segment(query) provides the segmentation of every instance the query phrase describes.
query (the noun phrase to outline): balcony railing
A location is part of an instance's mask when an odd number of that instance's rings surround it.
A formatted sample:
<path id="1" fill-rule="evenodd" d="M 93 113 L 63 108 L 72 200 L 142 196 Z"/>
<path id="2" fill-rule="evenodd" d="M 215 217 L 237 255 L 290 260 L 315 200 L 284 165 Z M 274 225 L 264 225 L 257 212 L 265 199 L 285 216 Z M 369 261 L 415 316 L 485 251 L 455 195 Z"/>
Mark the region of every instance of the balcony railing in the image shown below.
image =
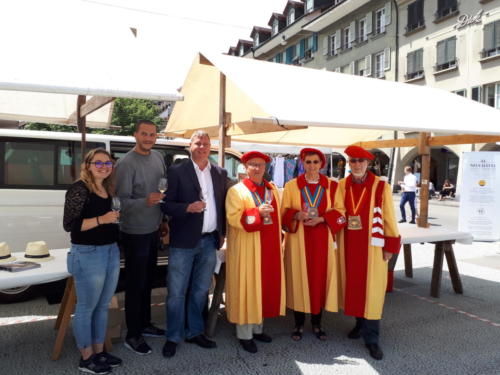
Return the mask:
<path id="1" fill-rule="evenodd" d="M 435 21 L 438 21 L 447 17 L 455 14 L 458 13 L 458 5 L 453 5 L 453 6 L 445 8 L 439 9 L 438 10 L 435 14 Z"/>
<path id="2" fill-rule="evenodd" d="M 418 20 L 417 23 L 413 24 L 408 24 L 405 28 L 405 32 L 408 33 L 422 28 L 425 26 L 425 22 L 424 19 L 420 19 L 422 20 Z"/>
<path id="3" fill-rule="evenodd" d="M 488 49 L 484 49 L 480 52 L 480 56 L 482 59 L 494 56 L 500 55 L 500 47 L 495 47 L 497 48 Z"/>
<path id="4" fill-rule="evenodd" d="M 434 67 L 434 71 L 437 72 L 449 69 L 456 68 L 458 64 L 457 58 L 453 60 L 445 63 L 440 64 L 436 64 Z"/>
<path id="5" fill-rule="evenodd" d="M 408 72 L 405 76 L 405 80 L 407 81 L 415 79 L 422 78 L 424 77 L 424 70 L 417 70 L 419 71 L 412 72 Z"/>

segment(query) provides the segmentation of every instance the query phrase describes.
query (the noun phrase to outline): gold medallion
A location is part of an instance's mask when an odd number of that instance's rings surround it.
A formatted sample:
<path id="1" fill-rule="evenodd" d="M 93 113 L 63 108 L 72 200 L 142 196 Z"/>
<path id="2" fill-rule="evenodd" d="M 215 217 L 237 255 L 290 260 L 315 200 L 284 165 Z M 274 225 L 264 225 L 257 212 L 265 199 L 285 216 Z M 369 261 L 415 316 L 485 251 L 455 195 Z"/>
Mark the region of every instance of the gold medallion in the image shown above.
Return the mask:
<path id="1" fill-rule="evenodd" d="M 354 216 L 349 216 L 348 219 L 348 229 L 351 230 L 360 230 L 362 229 L 361 220 L 360 216 L 358 215 Z"/>
<path id="2" fill-rule="evenodd" d="M 308 209 L 307 210 L 309 219 L 313 219 L 319 217 L 319 215 L 318 208 L 314 207 L 308 207 Z"/>

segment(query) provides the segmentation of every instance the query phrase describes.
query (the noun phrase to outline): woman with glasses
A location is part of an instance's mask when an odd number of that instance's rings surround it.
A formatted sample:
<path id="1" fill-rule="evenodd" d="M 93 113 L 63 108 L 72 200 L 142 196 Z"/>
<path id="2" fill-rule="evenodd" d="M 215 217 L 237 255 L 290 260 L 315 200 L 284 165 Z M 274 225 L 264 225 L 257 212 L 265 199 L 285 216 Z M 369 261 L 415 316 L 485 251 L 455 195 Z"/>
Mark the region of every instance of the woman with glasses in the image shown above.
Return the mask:
<path id="1" fill-rule="evenodd" d="M 79 365 L 81 371 L 96 374 L 105 374 L 110 372 L 112 367 L 120 366 L 122 360 L 104 351 L 104 342 L 107 326 L 108 306 L 116 288 L 119 274 L 119 250 L 117 244 L 119 229 L 117 223 L 120 212 L 112 210 L 113 178 L 113 162 L 110 155 L 106 150 L 98 148 L 87 153 L 82 164 L 79 180 L 72 184 L 66 194 L 64 210 L 63 226 L 66 231 L 71 233 L 71 248 L 67 258 L 68 272 L 73 276 L 76 290 L 77 302 L 73 322 L 73 328 L 77 346 L 81 354 Z"/>
<path id="2" fill-rule="evenodd" d="M 345 224 L 345 219 L 338 212 L 333 210 L 335 193 L 338 185 L 336 181 L 330 180 L 318 171 L 327 163 L 324 154 L 319 150 L 311 148 L 303 148 L 300 153 L 300 158 L 304 166 L 305 173 L 287 183 L 284 189 L 282 207 L 282 225 L 285 232 L 285 266 L 287 301 L 287 307 L 294 310 L 295 326 L 292 336 L 293 341 L 301 341 L 305 319 L 305 313 L 310 313 L 313 332 L 318 339 L 326 340 L 327 336 L 321 325 L 322 310 L 338 312 L 339 291 L 337 272 L 338 255 L 335 247 L 334 234 Z"/>

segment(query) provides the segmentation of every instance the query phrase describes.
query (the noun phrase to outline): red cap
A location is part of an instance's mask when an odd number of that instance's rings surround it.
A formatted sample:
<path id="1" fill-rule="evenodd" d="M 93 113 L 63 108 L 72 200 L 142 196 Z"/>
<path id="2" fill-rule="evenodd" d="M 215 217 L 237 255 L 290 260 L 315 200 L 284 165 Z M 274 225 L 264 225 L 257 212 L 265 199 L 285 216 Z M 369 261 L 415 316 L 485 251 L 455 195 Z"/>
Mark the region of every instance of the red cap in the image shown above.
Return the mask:
<path id="1" fill-rule="evenodd" d="M 349 157 L 356 158 L 363 158 L 369 160 L 374 160 L 375 156 L 373 154 L 359 146 L 352 145 L 347 147 L 344 151 Z"/>
<path id="2" fill-rule="evenodd" d="M 270 157 L 265 154 L 262 153 L 257 151 L 252 151 L 245 153 L 241 158 L 242 163 L 244 163 L 244 164 L 249 160 L 255 158 L 259 158 L 263 159 L 266 163 L 269 163 L 271 161 Z"/>
<path id="3" fill-rule="evenodd" d="M 326 164 L 326 160 L 325 156 L 320 150 L 313 148 L 303 148 L 300 152 L 300 158 L 303 162 L 307 154 L 317 154 L 322 162 L 321 167 L 323 169 Z"/>

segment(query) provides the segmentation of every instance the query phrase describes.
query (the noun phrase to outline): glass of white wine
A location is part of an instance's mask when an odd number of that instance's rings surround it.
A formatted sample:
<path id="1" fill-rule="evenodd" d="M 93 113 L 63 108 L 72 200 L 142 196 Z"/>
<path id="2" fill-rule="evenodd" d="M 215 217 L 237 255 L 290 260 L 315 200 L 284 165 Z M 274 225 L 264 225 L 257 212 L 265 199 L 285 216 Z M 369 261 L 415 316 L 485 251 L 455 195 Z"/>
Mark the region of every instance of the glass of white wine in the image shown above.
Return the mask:
<path id="1" fill-rule="evenodd" d="M 111 207 L 112 211 L 119 212 L 121 209 L 121 202 L 119 197 L 114 196 L 113 198 L 112 196 L 112 205 Z M 118 224 L 121 222 L 118 220 L 114 223 Z"/>
<path id="2" fill-rule="evenodd" d="M 160 178 L 158 184 L 158 189 L 160 192 L 160 193 L 164 194 L 168 187 L 168 182 L 166 178 Z M 166 203 L 162 200 L 157 203 Z"/>
<path id="3" fill-rule="evenodd" d="M 273 198 L 273 192 L 271 189 L 267 189 L 266 187 L 264 195 L 264 200 L 265 204 L 270 205 L 272 204 Z M 263 218 L 264 219 L 263 222 L 266 226 L 267 225 L 273 224 L 273 221 L 271 217 L 271 216 L 270 212 L 268 215 Z"/>

